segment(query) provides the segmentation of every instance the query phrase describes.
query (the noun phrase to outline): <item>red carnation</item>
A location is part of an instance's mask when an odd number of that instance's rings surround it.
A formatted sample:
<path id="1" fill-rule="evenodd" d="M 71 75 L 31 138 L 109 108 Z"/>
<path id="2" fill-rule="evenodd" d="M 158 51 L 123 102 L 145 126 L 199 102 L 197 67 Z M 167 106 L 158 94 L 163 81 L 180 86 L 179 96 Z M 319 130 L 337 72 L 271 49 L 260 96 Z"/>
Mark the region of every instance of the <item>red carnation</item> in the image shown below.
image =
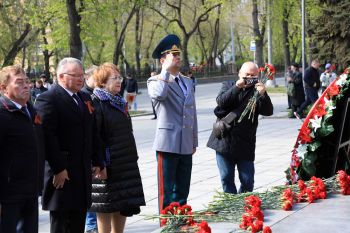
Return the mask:
<path id="1" fill-rule="evenodd" d="M 331 96 L 335 96 L 338 95 L 340 90 L 338 85 L 334 82 L 329 86 L 328 90 L 328 94 Z"/>
<path id="2" fill-rule="evenodd" d="M 270 227 L 269 226 L 265 226 L 263 229 L 263 233 L 272 233 L 272 231 Z"/>
<path id="3" fill-rule="evenodd" d="M 310 142 L 312 142 L 312 139 L 310 135 L 311 131 L 308 127 L 302 127 L 300 130 L 300 135 L 301 143 L 304 144 Z"/>

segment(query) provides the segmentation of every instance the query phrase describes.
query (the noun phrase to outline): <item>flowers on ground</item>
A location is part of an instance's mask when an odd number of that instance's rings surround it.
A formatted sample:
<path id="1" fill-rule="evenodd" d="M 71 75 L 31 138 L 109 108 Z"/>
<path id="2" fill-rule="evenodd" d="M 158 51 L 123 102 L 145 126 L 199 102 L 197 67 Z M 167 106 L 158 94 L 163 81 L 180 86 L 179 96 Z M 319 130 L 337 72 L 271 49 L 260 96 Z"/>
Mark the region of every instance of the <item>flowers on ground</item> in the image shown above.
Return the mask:
<path id="1" fill-rule="evenodd" d="M 178 202 L 173 202 L 168 206 L 161 211 L 160 219 L 161 225 L 163 227 L 162 232 L 184 232 L 207 233 L 211 233 L 211 229 L 206 221 L 201 220 L 200 222 L 194 221 L 194 214 L 191 206 L 186 204 L 181 206 Z"/>
<path id="2" fill-rule="evenodd" d="M 239 228 L 252 232 L 260 232 L 267 233 L 271 232 L 270 227 L 264 225 L 264 215 L 263 210 L 268 209 L 276 209 L 291 210 L 296 203 L 304 202 L 313 203 L 315 200 L 327 198 L 329 193 L 340 193 L 344 195 L 350 195 L 350 176 L 344 171 L 338 171 L 337 175 L 330 178 L 324 179 L 313 177 L 308 181 L 298 180 L 296 184 L 290 185 L 276 186 L 269 190 L 259 193 L 243 193 L 234 195 L 226 193 L 217 193 L 214 200 L 208 205 L 207 209 L 199 212 L 192 212 L 191 206 L 187 205 L 180 206 L 180 203 L 172 203 L 162 211 L 160 216 L 158 216 L 163 224 L 162 232 L 212 233 L 207 221 L 234 222 L 239 222 Z"/>
<path id="3" fill-rule="evenodd" d="M 244 210 L 245 208 L 245 213 L 242 214 L 242 218 L 241 223 L 239 226 L 240 228 L 251 231 L 252 233 L 262 231 L 263 227 L 264 215 L 261 209 L 261 205 L 262 203 L 259 197 L 252 195 L 245 198 L 245 205 Z M 268 228 L 264 231 L 268 231 L 269 228 Z M 271 233 L 271 228 L 270 231 Z"/>

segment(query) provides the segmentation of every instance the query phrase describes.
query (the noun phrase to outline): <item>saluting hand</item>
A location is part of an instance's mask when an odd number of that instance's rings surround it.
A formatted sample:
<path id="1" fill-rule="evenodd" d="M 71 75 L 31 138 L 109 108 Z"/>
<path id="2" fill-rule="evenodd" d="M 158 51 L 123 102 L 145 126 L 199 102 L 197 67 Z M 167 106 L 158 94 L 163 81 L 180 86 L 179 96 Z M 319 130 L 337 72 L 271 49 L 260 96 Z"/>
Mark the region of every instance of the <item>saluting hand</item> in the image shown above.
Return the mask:
<path id="1" fill-rule="evenodd" d="M 172 53 L 168 53 L 166 56 L 164 61 L 162 65 L 162 69 L 163 69 L 167 71 L 169 71 L 169 69 L 175 65 L 174 60 L 174 55 Z"/>
<path id="2" fill-rule="evenodd" d="M 68 173 L 66 169 L 64 170 L 59 173 L 55 175 L 54 174 L 53 181 L 53 186 L 57 189 L 63 188 L 65 181 L 66 180 L 70 180 L 68 176 Z"/>

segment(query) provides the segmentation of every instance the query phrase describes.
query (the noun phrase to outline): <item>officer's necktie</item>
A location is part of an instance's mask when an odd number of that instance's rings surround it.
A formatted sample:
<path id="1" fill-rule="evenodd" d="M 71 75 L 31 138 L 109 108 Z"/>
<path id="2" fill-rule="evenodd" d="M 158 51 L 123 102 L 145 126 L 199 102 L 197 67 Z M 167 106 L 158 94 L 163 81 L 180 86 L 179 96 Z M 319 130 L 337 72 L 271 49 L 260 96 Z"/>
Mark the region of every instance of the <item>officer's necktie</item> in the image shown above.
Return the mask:
<path id="1" fill-rule="evenodd" d="M 183 82 L 179 77 L 175 77 L 175 80 L 178 85 L 179 85 L 185 96 L 187 95 L 187 90 L 186 86 Z"/>
<path id="2" fill-rule="evenodd" d="M 25 115 L 31 119 L 31 116 L 29 111 L 27 107 L 26 106 L 22 106 L 21 110 L 24 114 L 25 112 Z"/>
<path id="3" fill-rule="evenodd" d="M 82 114 L 84 111 L 84 106 L 82 101 L 78 95 L 77 94 L 73 94 L 72 96 L 76 101 L 80 111 Z"/>

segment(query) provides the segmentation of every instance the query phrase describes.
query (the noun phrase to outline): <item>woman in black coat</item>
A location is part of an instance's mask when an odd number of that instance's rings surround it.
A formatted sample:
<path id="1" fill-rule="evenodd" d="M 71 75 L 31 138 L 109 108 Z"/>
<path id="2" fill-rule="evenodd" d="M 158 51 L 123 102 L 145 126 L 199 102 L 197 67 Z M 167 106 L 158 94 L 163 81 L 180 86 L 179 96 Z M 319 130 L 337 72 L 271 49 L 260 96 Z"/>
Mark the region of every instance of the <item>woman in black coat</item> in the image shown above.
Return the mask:
<path id="1" fill-rule="evenodd" d="M 297 111 L 299 106 L 305 101 L 305 96 L 303 82 L 302 78 L 302 74 L 303 73 L 299 72 L 299 65 L 295 63 L 291 67 L 292 72 L 293 72 L 291 77 L 288 78 L 288 83 L 293 83 L 294 85 L 295 90 L 293 94 L 295 95 L 291 96 L 290 95 L 291 101 L 292 113 L 296 112 Z M 293 114 L 289 117 L 291 118 L 295 118 L 294 114 Z"/>
<path id="2" fill-rule="evenodd" d="M 126 217 L 140 212 L 140 206 L 145 205 L 142 183 L 140 174 L 137 162 L 138 158 L 135 140 L 133 134 L 131 118 L 128 113 L 128 108 L 124 99 L 119 95 L 122 79 L 119 71 L 115 65 L 107 63 L 97 68 L 93 75 L 96 82 L 96 87 L 92 95 L 93 103 L 93 107 L 96 117 L 98 130 L 100 137 L 100 142 L 103 146 L 105 150 L 105 162 L 106 168 L 101 173 L 101 178 L 93 181 L 92 192 L 92 206 L 90 211 L 97 212 L 98 229 L 99 233 L 111 232 L 121 233 L 124 229 Z"/>

